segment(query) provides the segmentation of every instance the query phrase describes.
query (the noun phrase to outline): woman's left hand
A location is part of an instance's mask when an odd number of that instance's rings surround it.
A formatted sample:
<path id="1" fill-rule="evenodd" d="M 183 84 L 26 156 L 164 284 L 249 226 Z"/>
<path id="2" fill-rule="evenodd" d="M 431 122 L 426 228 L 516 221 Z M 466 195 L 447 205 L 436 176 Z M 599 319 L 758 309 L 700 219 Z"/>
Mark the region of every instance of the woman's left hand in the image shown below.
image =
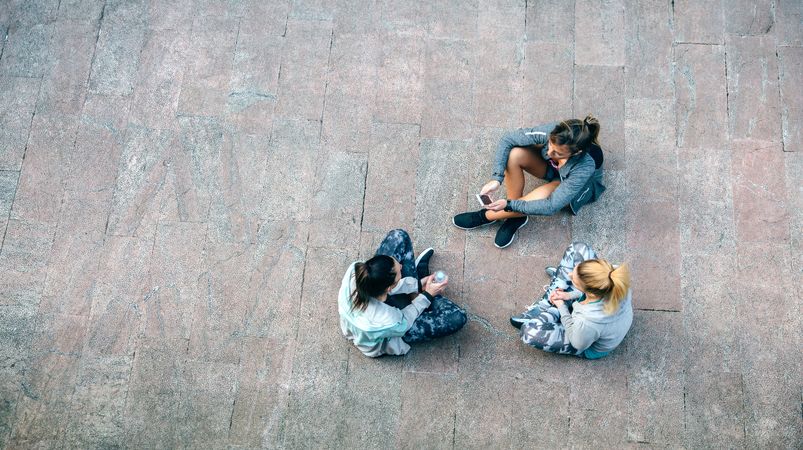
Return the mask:
<path id="1" fill-rule="evenodd" d="M 508 203 L 506 199 L 499 199 L 490 204 L 485 206 L 486 209 L 494 211 L 502 211 L 506 207 Z"/>
<path id="2" fill-rule="evenodd" d="M 549 301 L 554 305 L 558 307 L 568 299 L 568 295 L 560 289 L 557 289 L 551 293 L 549 297 Z"/>

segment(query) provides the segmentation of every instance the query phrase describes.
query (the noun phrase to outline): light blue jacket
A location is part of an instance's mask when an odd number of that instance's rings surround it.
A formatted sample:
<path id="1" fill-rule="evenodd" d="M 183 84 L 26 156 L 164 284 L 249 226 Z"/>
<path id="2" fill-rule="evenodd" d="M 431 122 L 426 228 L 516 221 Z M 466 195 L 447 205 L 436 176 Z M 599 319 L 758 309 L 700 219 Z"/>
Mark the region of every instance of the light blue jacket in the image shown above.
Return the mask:
<path id="1" fill-rule="evenodd" d="M 338 308 L 340 319 L 341 330 L 346 338 L 353 342 L 356 347 L 368 357 L 377 357 L 385 354 L 394 355 L 403 355 L 410 351 L 410 347 L 402 338 L 411 327 L 420 314 L 430 306 L 430 301 L 425 295 L 421 294 L 416 297 L 411 304 L 401 310 L 371 298 L 364 310 L 352 309 L 352 295 L 356 288 L 354 273 L 355 263 L 352 263 L 344 275 L 339 293 Z M 411 293 L 417 291 L 418 283 L 413 277 L 406 277 L 400 285 L 407 287 L 395 293 Z M 406 284 L 407 278 L 413 281 Z"/>

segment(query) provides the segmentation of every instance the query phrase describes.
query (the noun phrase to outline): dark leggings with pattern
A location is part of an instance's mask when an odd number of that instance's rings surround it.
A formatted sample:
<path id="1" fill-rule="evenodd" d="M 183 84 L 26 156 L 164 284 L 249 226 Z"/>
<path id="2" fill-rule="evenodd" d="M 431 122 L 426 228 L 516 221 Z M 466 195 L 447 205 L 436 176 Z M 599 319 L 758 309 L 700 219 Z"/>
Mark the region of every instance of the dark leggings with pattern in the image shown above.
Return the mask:
<path id="1" fill-rule="evenodd" d="M 413 325 L 402 338 L 406 343 L 414 343 L 426 341 L 453 334 L 464 326 L 467 320 L 465 311 L 447 298 L 437 294 L 430 305 L 415 321 Z M 397 229 L 389 232 L 380 245 L 376 254 L 392 256 L 402 265 L 401 277 L 416 277 L 415 260 L 412 242 L 407 231 Z M 410 297 L 405 294 L 389 296 L 385 303 L 401 309 L 410 304 Z"/>

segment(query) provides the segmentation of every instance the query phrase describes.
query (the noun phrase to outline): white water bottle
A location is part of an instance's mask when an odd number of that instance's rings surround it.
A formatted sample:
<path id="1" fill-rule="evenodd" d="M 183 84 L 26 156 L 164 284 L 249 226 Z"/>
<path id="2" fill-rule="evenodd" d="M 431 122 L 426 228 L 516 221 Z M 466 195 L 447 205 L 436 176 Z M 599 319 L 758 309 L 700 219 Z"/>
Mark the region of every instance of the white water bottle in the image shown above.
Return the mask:
<path id="1" fill-rule="evenodd" d="M 436 283 L 443 283 L 446 279 L 446 273 L 440 270 L 438 270 L 434 275 L 433 281 Z"/>

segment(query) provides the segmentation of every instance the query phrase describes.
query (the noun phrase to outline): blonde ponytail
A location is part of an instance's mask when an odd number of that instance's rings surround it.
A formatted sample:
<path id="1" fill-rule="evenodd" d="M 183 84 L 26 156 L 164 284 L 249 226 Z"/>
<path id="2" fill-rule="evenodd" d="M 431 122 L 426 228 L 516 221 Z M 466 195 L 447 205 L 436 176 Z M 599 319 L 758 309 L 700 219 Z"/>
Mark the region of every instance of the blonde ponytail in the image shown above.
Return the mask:
<path id="1" fill-rule="evenodd" d="M 620 302 L 626 296 L 630 286 L 629 270 L 624 264 L 616 268 L 606 260 L 600 259 L 594 259 L 581 262 L 577 267 L 578 275 L 585 291 L 603 299 L 603 309 L 606 314 L 612 314 L 618 311 Z"/>

